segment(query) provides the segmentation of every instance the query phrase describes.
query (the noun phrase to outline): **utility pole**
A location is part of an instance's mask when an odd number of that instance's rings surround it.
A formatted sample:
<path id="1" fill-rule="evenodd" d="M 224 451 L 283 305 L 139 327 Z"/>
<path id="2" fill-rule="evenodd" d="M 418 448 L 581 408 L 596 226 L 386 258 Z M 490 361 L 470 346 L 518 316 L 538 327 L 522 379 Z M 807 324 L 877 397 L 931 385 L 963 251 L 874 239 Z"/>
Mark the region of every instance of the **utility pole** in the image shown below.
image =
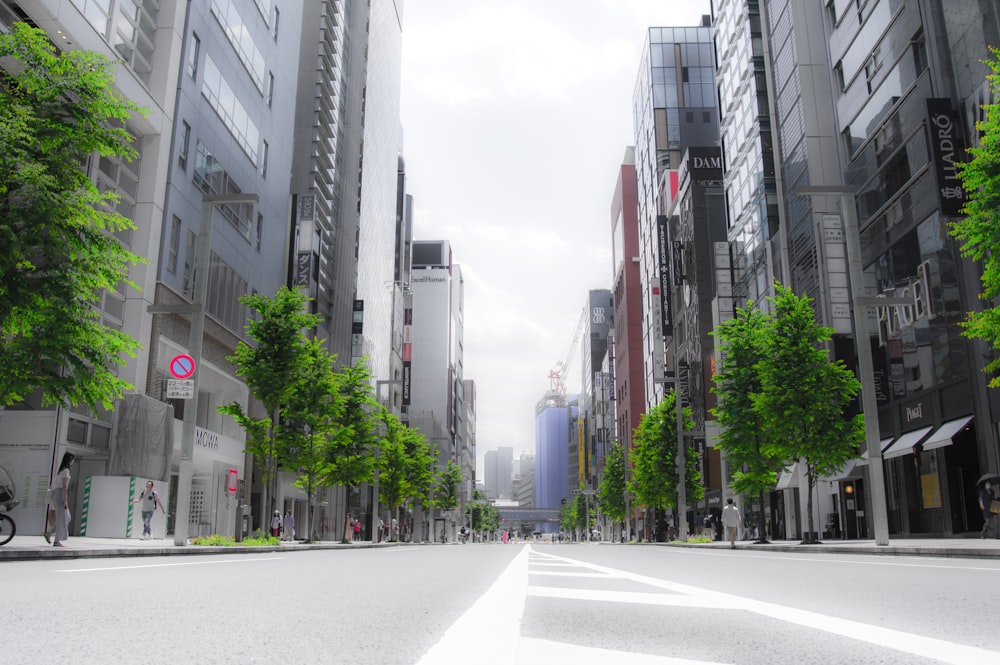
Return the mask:
<path id="1" fill-rule="evenodd" d="M 208 289 L 213 217 L 216 204 L 258 203 L 258 194 L 246 194 L 205 194 L 202 199 L 200 226 L 195 253 L 194 293 L 191 308 L 191 320 L 188 349 L 188 353 L 193 360 L 195 371 L 193 375 L 193 394 L 185 406 L 182 424 L 181 447 L 178 476 L 178 495 L 176 501 L 177 511 L 174 527 L 174 543 L 177 547 L 186 545 L 190 518 L 190 504 L 193 469 L 193 453 L 198 409 L 200 365 L 203 345 L 205 306 Z"/>
<path id="2" fill-rule="evenodd" d="M 867 307 L 875 303 L 864 295 L 863 265 L 861 257 L 860 234 L 855 195 L 852 189 L 841 186 L 812 186 L 798 188 L 795 193 L 805 195 L 838 195 L 840 203 L 848 263 L 848 273 L 851 292 L 855 341 L 862 395 L 862 409 L 864 416 L 874 536 L 876 546 L 889 546 L 886 500 L 877 401 L 875 393 L 874 374 L 867 315 Z M 911 304 L 907 299 L 879 298 L 880 305 Z"/>

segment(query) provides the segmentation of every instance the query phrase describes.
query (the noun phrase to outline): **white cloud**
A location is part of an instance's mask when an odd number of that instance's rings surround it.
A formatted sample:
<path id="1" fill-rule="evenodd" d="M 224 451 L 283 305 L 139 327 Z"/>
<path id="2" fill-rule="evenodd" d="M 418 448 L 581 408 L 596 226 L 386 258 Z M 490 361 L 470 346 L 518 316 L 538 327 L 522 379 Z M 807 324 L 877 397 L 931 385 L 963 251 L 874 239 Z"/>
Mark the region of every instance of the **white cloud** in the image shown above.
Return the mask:
<path id="1" fill-rule="evenodd" d="M 701 14 L 709 13 L 708 0 L 424 0 L 406 3 L 403 38 L 402 111 L 409 192 L 415 200 L 415 238 L 449 240 L 465 278 L 465 377 L 478 383 L 477 450 L 480 460 L 488 449 L 512 444 L 518 453 L 534 450 L 534 406 L 549 387 L 548 372 L 566 355 L 589 289 L 610 287 L 610 208 L 615 178 L 627 145 L 633 144 L 631 104 L 647 27 L 697 25 Z M 577 358 L 571 375 L 581 371 Z"/>

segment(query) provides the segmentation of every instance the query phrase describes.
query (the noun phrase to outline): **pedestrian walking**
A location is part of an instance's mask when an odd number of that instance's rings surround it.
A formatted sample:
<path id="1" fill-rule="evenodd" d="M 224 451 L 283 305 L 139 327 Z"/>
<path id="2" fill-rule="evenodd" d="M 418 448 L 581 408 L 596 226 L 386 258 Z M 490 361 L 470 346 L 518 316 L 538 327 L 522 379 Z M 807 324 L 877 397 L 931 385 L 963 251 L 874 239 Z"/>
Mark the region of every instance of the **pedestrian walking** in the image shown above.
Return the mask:
<path id="1" fill-rule="evenodd" d="M 981 509 L 984 522 L 981 531 L 981 538 L 986 538 L 995 515 L 991 512 L 991 505 L 995 498 L 992 489 L 991 483 L 987 481 L 981 485 L 978 495 L 978 502 Z M 995 535 L 1000 539 L 1000 531 Z"/>
<path id="2" fill-rule="evenodd" d="M 280 536 L 282 520 L 280 511 L 275 510 L 272 516 L 271 524 L 270 525 L 271 535 L 276 538 Z"/>
<path id="3" fill-rule="evenodd" d="M 722 512 L 721 520 L 726 532 L 726 536 L 730 543 L 731 549 L 735 549 L 735 544 L 738 528 L 741 522 L 739 510 L 734 504 L 732 498 L 729 498 Z"/>
<path id="4" fill-rule="evenodd" d="M 136 499 L 134 499 L 134 503 L 142 503 L 141 512 L 143 523 L 143 528 L 142 539 L 147 540 L 152 539 L 151 526 L 151 520 L 156 508 L 159 507 L 163 514 L 167 514 L 157 492 L 153 489 L 155 484 L 151 481 L 147 481 L 144 489 Z"/>
<path id="5" fill-rule="evenodd" d="M 282 540 L 290 541 L 294 541 L 294 527 L 295 521 L 291 510 L 286 510 L 283 520 L 282 526 L 283 530 L 282 535 Z"/>
<path id="6" fill-rule="evenodd" d="M 354 538 L 357 542 L 361 540 L 361 535 L 362 525 L 360 520 L 355 520 L 353 526 L 354 534 Z"/>
<path id="7" fill-rule="evenodd" d="M 53 546 L 62 547 L 64 542 L 68 537 L 68 530 L 71 519 L 68 502 L 68 491 L 71 477 L 70 468 L 75 458 L 74 453 L 66 452 L 63 456 L 50 490 L 51 494 L 50 503 L 50 516 L 51 529 L 48 525 L 43 535 L 48 543 L 51 537 Z"/>

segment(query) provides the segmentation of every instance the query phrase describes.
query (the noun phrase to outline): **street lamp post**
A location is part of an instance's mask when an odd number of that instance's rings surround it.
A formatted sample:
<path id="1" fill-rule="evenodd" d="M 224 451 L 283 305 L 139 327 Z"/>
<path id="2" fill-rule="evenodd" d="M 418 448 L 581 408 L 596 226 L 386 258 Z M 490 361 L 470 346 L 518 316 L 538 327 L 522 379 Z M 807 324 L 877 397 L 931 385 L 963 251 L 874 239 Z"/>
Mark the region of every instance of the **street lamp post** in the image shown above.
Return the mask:
<path id="1" fill-rule="evenodd" d="M 796 189 L 795 193 L 806 195 L 838 195 L 842 213 L 850 283 L 855 340 L 862 397 L 862 410 L 864 414 L 866 446 L 868 458 L 875 544 L 881 546 L 889 546 L 887 514 L 880 432 L 878 420 L 877 399 L 875 393 L 873 361 L 870 344 L 870 333 L 868 329 L 867 307 L 874 303 L 863 295 L 863 269 L 861 253 L 859 223 L 857 218 L 856 199 L 853 190 L 840 186 L 810 186 Z M 879 305 L 911 304 L 903 299 L 898 303 L 892 298 L 880 298 Z"/>
<path id="2" fill-rule="evenodd" d="M 202 355 L 205 309 L 208 288 L 213 214 L 217 204 L 255 203 L 259 200 L 257 194 L 205 194 L 202 199 L 200 226 L 195 252 L 194 288 L 188 349 L 196 370 L 192 376 L 193 392 L 184 409 L 181 440 L 181 455 L 179 459 L 177 509 L 174 527 L 174 543 L 177 547 L 186 545 L 190 518 L 190 498 L 193 470 L 193 454 L 199 394 L 199 367 Z"/>

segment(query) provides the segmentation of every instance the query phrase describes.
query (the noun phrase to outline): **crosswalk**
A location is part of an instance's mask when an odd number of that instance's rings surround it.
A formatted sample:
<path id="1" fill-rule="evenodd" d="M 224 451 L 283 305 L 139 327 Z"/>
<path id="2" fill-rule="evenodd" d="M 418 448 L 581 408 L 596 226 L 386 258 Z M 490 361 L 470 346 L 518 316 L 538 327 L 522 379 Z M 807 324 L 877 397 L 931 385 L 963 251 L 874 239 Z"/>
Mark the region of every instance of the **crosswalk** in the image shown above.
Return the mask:
<path id="1" fill-rule="evenodd" d="M 705 627 L 721 619 L 744 627 L 744 633 L 761 632 L 775 634 L 775 662 L 785 662 L 796 649 L 805 649 L 813 640 L 845 654 L 880 655 L 880 662 L 935 662 L 959 664 L 1000 663 L 1000 653 L 925 636 L 872 625 L 611 568 L 525 546 L 494 583 L 423 658 L 418 665 L 443 665 L 472 662 L 493 664 L 612 663 L 616 665 L 699 665 L 744 662 L 770 662 L 759 653 L 746 657 L 730 644 L 714 645 L 709 658 L 690 657 L 699 651 L 682 641 L 704 639 Z M 596 635 L 602 631 L 614 630 L 611 623 L 594 621 L 593 616 L 614 617 L 621 630 L 630 630 L 629 618 L 637 622 L 653 614 L 679 626 L 671 644 L 688 657 L 681 658 L 647 652 L 672 650 L 628 643 L 622 635 Z M 800 640 L 803 644 L 779 645 Z M 594 643 L 608 642 L 607 648 Z"/>

